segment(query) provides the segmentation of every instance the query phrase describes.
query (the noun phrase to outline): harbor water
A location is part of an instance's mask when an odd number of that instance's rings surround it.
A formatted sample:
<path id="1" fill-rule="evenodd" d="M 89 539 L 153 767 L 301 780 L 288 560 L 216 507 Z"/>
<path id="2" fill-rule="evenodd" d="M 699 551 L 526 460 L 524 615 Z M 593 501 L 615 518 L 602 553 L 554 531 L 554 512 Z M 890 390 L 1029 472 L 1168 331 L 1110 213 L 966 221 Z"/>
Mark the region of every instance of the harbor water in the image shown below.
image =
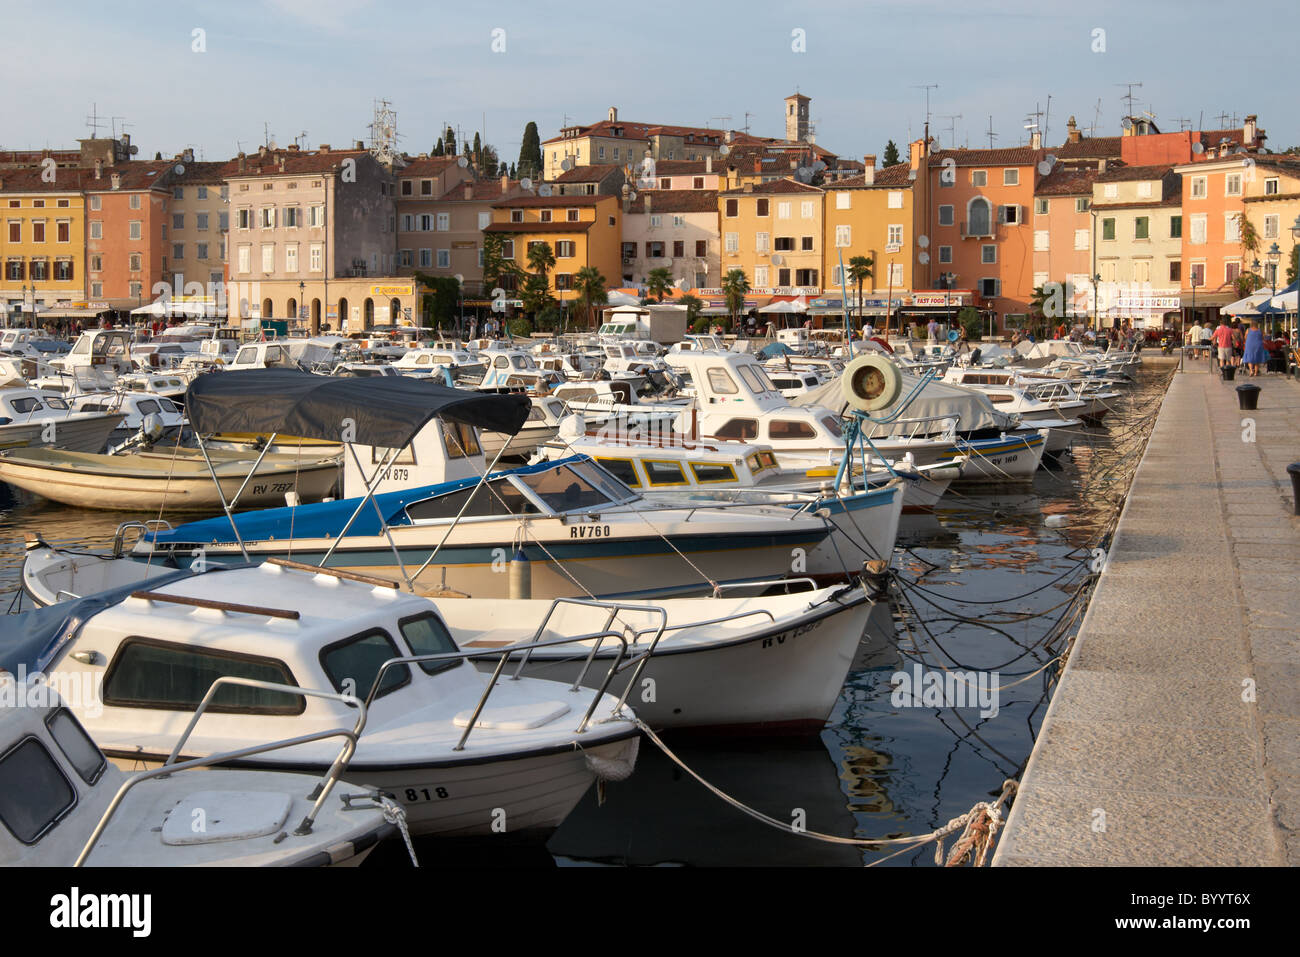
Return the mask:
<path id="1" fill-rule="evenodd" d="M 1018 776 L 1032 748 L 1069 636 L 1081 618 L 1090 586 L 1170 373 L 1147 364 L 1100 427 L 1080 431 L 1073 452 L 1051 469 L 1040 469 L 1031 485 L 953 487 L 933 515 L 904 516 L 894 560 L 896 575 L 888 601 L 877 604 L 833 713 L 822 733 L 803 739 L 705 739 L 677 734 L 665 741 L 683 763 L 719 792 L 805 834 L 784 833 L 734 807 L 643 739 L 635 772 L 629 779 L 591 790 L 545 847 L 516 848 L 485 841 L 454 852 L 467 863 L 490 866 L 643 865 L 835 865 L 934 866 L 935 846 L 866 848 L 848 842 L 926 834 L 998 794 L 1005 780 Z M 106 549 L 120 523 L 159 516 L 68 509 L 0 485 L 0 589 L 6 607 L 17 607 L 24 531 L 38 532 L 51 544 Z M 400 842 L 376 850 L 366 866 L 407 866 Z M 422 860 L 446 863 L 448 845 L 417 839 Z M 938 703 L 922 690 L 946 686 L 948 697 Z"/>

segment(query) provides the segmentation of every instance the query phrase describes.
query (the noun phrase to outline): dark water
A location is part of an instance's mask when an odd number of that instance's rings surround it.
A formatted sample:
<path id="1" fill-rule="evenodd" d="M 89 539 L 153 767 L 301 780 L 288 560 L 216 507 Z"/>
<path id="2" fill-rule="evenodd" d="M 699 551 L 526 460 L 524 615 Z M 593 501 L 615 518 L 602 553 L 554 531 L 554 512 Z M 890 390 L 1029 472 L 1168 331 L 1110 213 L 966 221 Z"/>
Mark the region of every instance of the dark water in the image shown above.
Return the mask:
<path id="1" fill-rule="evenodd" d="M 775 819 L 841 838 L 884 838 L 927 833 L 997 793 L 1006 778 L 1018 776 L 1030 752 L 1057 672 L 1057 659 L 1084 610 L 1094 548 L 1105 544 L 1168 377 L 1162 370 L 1146 370 L 1123 394 L 1103 426 L 1078 437 L 1073 454 L 1052 470 L 1040 470 L 1031 486 L 956 489 L 933 516 L 904 517 L 894 564 L 899 578 L 891 601 L 877 605 L 837 704 L 822 735 L 800 740 L 704 740 L 678 735 L 667 743 L 697 773 L 724 792 Z M 455 849 L 456 862 L 498 866 L 617 865 L 933 865 L 933 846 L 904 852 L 866 850 L 783 833 L 743 815 L 704 788 L 645 740 L 632 778 L 607 786 L 602 806 L 594 788 L 544 848 L 505 848 L 483 845 Z M 7 607 L 17 586 L 24 530 L 39 531 L 50 543 L 106 546 L 120 521 L 156 517 L 80 511 L 46 503 L 0 485 L 0 592 Z M 912 673 L 914 663 L 924 668 L 999 673 L 998 714 L 985 717 L 974 707 L 896 706 L 891 699 L 895 672 Z M 403 866 L 406 854 L 397 846 L 378 849 L 367 864 Z M 430 863 L 449 860 L 446 845 L 419 840 L 417 850 Z"/>

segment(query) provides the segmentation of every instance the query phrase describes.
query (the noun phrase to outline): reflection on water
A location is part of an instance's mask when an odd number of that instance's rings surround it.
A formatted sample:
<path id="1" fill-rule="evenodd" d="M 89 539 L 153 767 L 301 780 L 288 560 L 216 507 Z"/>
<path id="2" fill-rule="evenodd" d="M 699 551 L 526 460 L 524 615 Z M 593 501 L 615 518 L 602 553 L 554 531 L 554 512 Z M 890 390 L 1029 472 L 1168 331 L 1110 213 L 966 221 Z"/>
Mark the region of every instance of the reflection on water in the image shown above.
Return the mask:
<path id="1" fill-rule="evenodd" d="M 838 837 L 881 838 L 930 832 L 999 791 L 1004 779 L 1020 774 L 1045 708 L 1054 666 L 1021 682 L 1059 654 L 1059 643 L 1043 640 L 1072 609 L 1070 600 L 1087 575 L 1091 552 L 1110 528 L 1146 432 L 1135 427 L 1148 417 L 1167 379 L 1145 372 L 1102 429 L 1095 429 L 1058 468 L 1040 470 L 1030 488 L 955 488 L 935 515 L 903 516 L 894 564 L 903 583 L 903 593 L 875 607 L 837 704 L 823 733 L 806 741 L 705 741 L 687 737 L 668 740 L 690 766 L 725 792 L 775 818 Z M 603 806 L 593 788 L 544 849 L 471 849 L 461 861 L 514 867 L 586 864 L 641 865 L 857 865 L 889 854 L 779 833 L 725 804 L 643 740 L 637 770 L 629 780 L 608 785 Z M 106 547 L 119 523 L 156 515 L 84 512 L 0 488 L 0 590 L 17 588 L 24 530 L 36 531 L 53 543 Z M 893 674 L 915 666 L 999 672 L 1001 688 L 996 716 L 981 717 L 979 708 L 896 707 L 891 701 Z M 889 859 L 888 865 L 933 865 L 932 845 Z M 371 861 L 405 867 L 405 853 L 377 854 Z M 421 842 L 425 858 L 446 857 L 436 842 Z"/>

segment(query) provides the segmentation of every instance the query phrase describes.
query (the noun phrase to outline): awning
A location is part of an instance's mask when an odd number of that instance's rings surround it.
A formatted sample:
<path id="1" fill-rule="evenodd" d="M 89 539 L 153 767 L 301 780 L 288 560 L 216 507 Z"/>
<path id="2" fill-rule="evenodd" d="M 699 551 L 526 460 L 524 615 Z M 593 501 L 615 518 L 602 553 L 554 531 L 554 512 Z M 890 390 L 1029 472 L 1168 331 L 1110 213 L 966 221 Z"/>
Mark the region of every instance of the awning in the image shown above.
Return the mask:
<path id="1" fill-rule="evenodd" d="M 439 416 L 486 430 L 517 434 L 532 407 L 525 394 L 480 394 L 402 377 L 333 378 L 290 369 L 260 369 L 208 373 L 195 378 L 186 392 L 185 407 L 194 430 L 201 433 L 230 432 L 277 433 L 334 441 L 350 440 L 359 444 L 397 449 L 406 445 L 430 419 Z"/>
<path id="2" fill-rule="evenodd" d="M 1275 293 L 1270 289 L 1265 289 L 1231 303 L 1223 307 L 1221 311 L 1230 315 L 1258 315 L 1258 306 L 1272 297 Z"/>

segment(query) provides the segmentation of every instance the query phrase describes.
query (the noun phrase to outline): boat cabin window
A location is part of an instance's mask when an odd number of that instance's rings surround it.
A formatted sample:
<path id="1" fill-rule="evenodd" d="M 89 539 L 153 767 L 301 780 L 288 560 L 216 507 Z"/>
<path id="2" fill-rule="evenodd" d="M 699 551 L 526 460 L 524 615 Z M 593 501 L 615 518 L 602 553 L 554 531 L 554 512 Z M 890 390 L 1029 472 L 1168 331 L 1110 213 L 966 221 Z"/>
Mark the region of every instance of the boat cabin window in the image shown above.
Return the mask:
<path id="1" fill-rule="evenodd" d="M 319 657 L 322 666 L 336 691 L 365 699 L 370 693 L 385 661 L 403 656 L 386 630 L 375 628 L 331 644 L 321 650 Z M 385 671 L 380 686 L 374 696 L 377 699 L 408 684 L 412 678 L 407 664 L 393 665 Z"/>
<path id="2" fill-rule="evenodd" d="M 476 484 L 408 505 L 405 512 L 412 521 L 427 521 L 456 518 L 464 507 L 464 517 L 500 516 L 522 514 L 536 514 L 539 510 L 525 495 L 506 479 L 502 478 L 482 485 Z M 466 501 L 472 498 L 469 505 L 465 508 Z"/>
<path id="3" fill-rule="evenodd" d="M 605 351 L 608 357 L 617 359 L 621 357 L 619 348 L 615 346 L 608 346 Z"/>
<path id="4" fill-rule="evenodd" d="M 777 462 L 774 454 L 769 451 L 753 452 L 748 456 L 746 460 L 751 470 L 755 474 L 764 470 L 777 467 Z"/>
<path id="5" fill-rule="evenodd" d="M 418 365 L 429 365 L 432 361 L 432 357 L 428 355 L 421 355 L 416 358 L 415 363 Z"/>
<path id="6" fill-rule="evenodd" d="M 637 475 L 633 460 L 627 459 L 603 458 L 597 458 L 596 462 L 629 487 L 635 488 L 640 486 L 640 481 Z"/>
<path id="7" fill-rule="evenodd" d="M 160 411 L 160 407 L 157 401 L 147 400 L 138 402 L 137 409 L 140 414 L 145 415 L 152 413 L 156 413 Z"/>
<path id="8" fill-rule="evenodd" d="M 742 378 L 755 394 L 761 394 L 775 391 L 770 380 L 762 369 L 755 365 L 740 365 L 738 370 Z"/>
<path id="9" fill-rule="evenodd" d="M 645 460 L 642 464 L 647 476 L 647 481 L 650 486 L 663 486 L 687 484 L 681 465 L 675 462 L 659 460 Z"/>
<path id="10" fill-rule="evenodd" d="M 768 423 L 769 437 L 774 440 L 804 439 L 816 437 L 816 430 L 809 423 L 797 420 L 774 420 Z"/>
<path id="11" fill-rule="evenodd" d="M 516 476 L 555 513 L 603 507 L 627 499 L 632 494 L 604 472 L 585 463 L 574 463 L 535 473 Z"/>
<path id="12" fill-rule="evenodd" d="M 238 364 L 251 364 L 256 362 L 257 354 L 256 347 L 249 346 L 240 350 L 235 361 Z"/>
<path id="13" fill-rule="evenodd" d="M 992 403 L 997 404 L 1003 404 L 1013 402 L 1015 397 L 1011 394 L 999 393 L 986 393 L 987 396 Z"/>
<path id="14" fill-rule="evenodd" d="M 459 649 L 441 620 L 433 613 L 425 613 L 420 615 L 399 621 L 399 628 L 413 655 L 426 655 L 456 653 Z M 441 673 L 467 663 L 465 659 L 449 659 L 441 661 L 421 661 L 419 665 L 426 674 L 432 675 Z"/>
<path id="15" fill-rule="evenodd" d="M 530 422 L 545 421 L 545 413 L 543 409 L 537 406 L 532 406 L 529 410 L 526 421 Z"/>
<path id="16" fill-rule="evenodd" d="M 575 389 L 569 389 L 557 390 L 557 396 L 566 401 L 574 402 L 592 400 L 596 398 L 596 393 L 594 389 L 590 388 L 577 388 Z"/>
<path id="17" fill-rule="evenodd" d="M 698 483 L 712 483 L 735 482 L 737 479 L 735 471 L 731 465 L 719 463 L 690 463 L 690 467 Z"/>
<path id="18" fill-rule="evenodd" d="M 453 459 L 480 455 L 481 451 L 475 430 L 472 426 L 462 423 L 441 419 L 445 447 L 449 458 Z"/>
<path id="19" fill-rule="evenodd" d="M 498 369 L 507 368 L 509 364 L 508 359 L 504 356 L 498 356 L 493 361 L 493 367 Z"/>
<path id="20" fill-rule="evenodd" d="M 86 784 L 93 786 L 106 768 L 107 760 L 76 719 L 66 708 L 57 708 L 46 720 L 46 726 L 52 737 L 64 755 Z"/>
<path id="21" fill-rule="evenodd" d="M 758 437 L 758 425 L 756 419 L 736 418 L 728 421 L 715 432 L 715 437 L 725 439 L 745 441 Z"/>
<path id="22" fill-rule="evenodd" d="M 110 334 L 97 337 L 93 344 L 93 355 L 100 355 L 119 356 L 124 354 L 126 349 L 125 337 L 117 335 Z"/>
<path id="23" fill-rule="evenodd" d="M 84 337 L 77 341 L 71 351 L 70 355 L 89 355 L 91 339 Z"/>
<path id="24" fill-rule="evenodd" d="M 26 845 L 34 845 L 73 808 L 77 801 L 76 791 L 54 758 L 38 738 L 29 735 L 0 756 L 0 819 L 15 838 Z"/>
<path id="25" fill-rule="evenodd" d="M 33 397 L 20 397 L 12 400 L 10 404 L 15 411 L 19 413 L 27 413 L 39 410 L 42 408 L 40 401 Z"/>
<path id="26" fill-rule="evenodd" d="M 289 685 L 297 684 L 287 666 L 278 660 L 218 651 L 198 650 L 188 646 L 131 636 L 119 646 L 106 672 L 103 683 L 103 700 L 105 705 L 191 712 L 198 707 L 214 681 L 224 675 Z M 218 713 L 296 715 L 303 712 L 306 703 L 300 696 L 243 686 L 232 685 L 219 688 L 207 710 Z"/>
<path id="27" fill-rule="evenodd" d="M 709 368 L 707 373 L 709 385 L 712 391 L 721 394 L 736 394 L 738 390 L 737 386 L 724 368 L 718 367 Z"/>
<path id="28" fill-rule="evenodd" d="M 821 419 L 822 423 L 827 429 L 830 434 L 838 438 L 843 436 L 840 420 L 833 416 L 826 416 Z"/>
<path id="29" fill-rule="evenodd" d="M 609 383 L 610 394 L 618 404 L 632 404 L 632 391 L 630 386 L 627 382 L 621 381 L 613 381 Z"/>
<path id="30" fill-rule="evenodd" d="M 562 402 L 555 400 L 550 400 L 545 403 L 546 408 L 554 418 L 559 419 L 565 417 L 565 409 Z"/>

